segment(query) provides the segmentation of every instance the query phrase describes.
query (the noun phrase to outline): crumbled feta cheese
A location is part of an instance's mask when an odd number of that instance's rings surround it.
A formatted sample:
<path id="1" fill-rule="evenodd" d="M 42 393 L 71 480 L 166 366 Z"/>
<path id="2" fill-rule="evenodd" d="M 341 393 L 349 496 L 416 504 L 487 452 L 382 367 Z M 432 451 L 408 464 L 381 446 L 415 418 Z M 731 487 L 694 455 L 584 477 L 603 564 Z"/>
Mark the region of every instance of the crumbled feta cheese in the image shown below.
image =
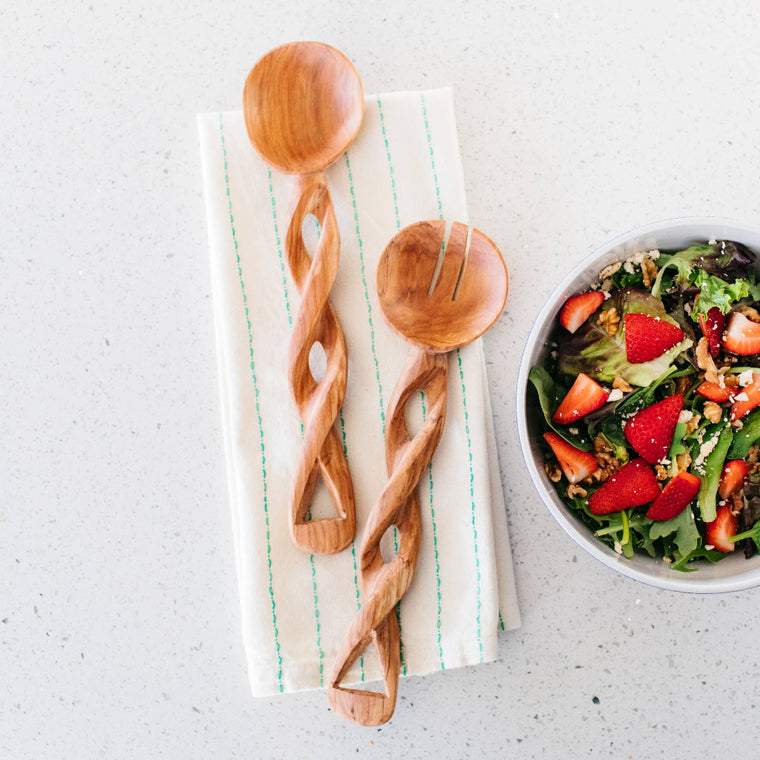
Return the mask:
<path id="1" fill-rule="evenodd" d="M 738 375 L 738 382 L 741 387 L 746 387 L 753 383 L 753 375 L 754 374 L 752 369 L 748 369 Z"/>
<path id="2" fill-rule="evenodd" d="M 614 551 L 618 554 L 622 555 L 622 547 L 620 543 L 621 542 L 615 541 L 614 544 Z"/>
<path id="3" fill-rule="evenodd" d="M 701 444 L 699 453 L 694 461 L 694 468 L 702 474 L 705 472 L 703 464 L 707 456 L 711 453 L 718 443 L 719 435 L 714 435 L 713 437 Z"/>
<path id="4" fill-rule="evenodd" d="M 683 409 L 680 413 L 677 422 L 680 423 L 688 423 L 689 419 L 690 421 L 694 415 L 691 411 L 687 409 Z"/>
<path id="5" fill-rule="evenodd" d="M 742 391 L 742 392 L 738 394 L 734 397 L 734 401 L 740 401 L 745 402 L 749 400 L 749 398 L 746 393 L 747 392 Z"/>
<path id="6" fill-rule="evenodd" d="M 709 544 L 705 544 L 705 550 L 713 550 L 715 547 L 713 545 Z"/>
<path id="7" fill-rule="evenodd" d="M 571 427 L 567 430 L 573 435 L 577 435 L 579 432 L 578 428 L 574 427 Z"/>
<path id="8" fill-rule="evenodd" d="M 621 389 L 617 388 L 613 388 L 610 392 L 607 399 L 608 402 L 617 401 L 623 398 L 623 393 Z"/>

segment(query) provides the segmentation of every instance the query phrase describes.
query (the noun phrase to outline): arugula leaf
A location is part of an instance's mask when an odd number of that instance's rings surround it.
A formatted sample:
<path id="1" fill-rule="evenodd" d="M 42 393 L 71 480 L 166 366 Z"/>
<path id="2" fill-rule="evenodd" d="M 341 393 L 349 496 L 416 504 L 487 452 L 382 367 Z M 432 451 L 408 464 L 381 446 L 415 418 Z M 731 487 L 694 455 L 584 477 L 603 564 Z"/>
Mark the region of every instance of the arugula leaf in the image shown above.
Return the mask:
<path id="1" fill-rule="evenodd" d="M 758 551 L 760 552 L 760 520 L 754 523 L 753 527 L 748 530 L 728 538 L 728 541 L 732 543 L 748 538 L 752 539 Z"/>
<path id="2" fill-rule="evenodd" d="M 572 434 L 567 426 L 557 426 L 552 421 L 552 415 L 559 405 L 565 392 L 560 389 L 548 371 L 541 364 L 532 368 L 528 376 L 537 393 L 540 407 L 547 425 L 570 444 L 583 451 L 591 451 L 591 442 L 582 425 L 577 426 L 578 434 Z"/>
<path id="3" fill-rule="evenodd" d="M 750 412 L 743 420 L 743 425 L 741 429 L 734 433 L 734 437 L 726 458 L 729 460 L 736 459 L 744 459 L 748 456 L 750 447 L 760 438 L 760 406 Z"/>
<path id="4" fill-rule="evenodd" d="M 662 521 L 653 521 L 649 530 L 649 536 L 651 540 L 662 538 L 675 534 L 673 538 L 679 558 L 687 556 L 697 548 L 700 538 L 700 534 L 691 508 L 687 507 L 678 515 L 668 520 Z"/>
<path id="5" fill-rule="evenodd" d="M 675 425 L 673 438 L 667 456 L 668 459 L 672 460 L 682 453 L 686 452 L 686 447 L 683 443 L 683 439 L 686 433 L 687 423 L 680 422 Z"/>
<path id="6" fill-rule="evenodd" d="M 726 555 L 718 549 L 707 549 L 703 547 L 699 547 L 687 555 L 682 557 L 671 565 L 672 570 L 687 572 L 694 572 L 698 568 L 693 568 L 687 567 L 688 563 L 700 558 L 704 558 L 713 563 L 715 563 L 723 559 Z"/>
<path id="7" fill-rule="evenodd" d="M 696 471 L 692 465 L 691 472 L 701 478 L 701 485 L 697 495 L 698 503 L 702 519 L 705 523 L 715 520 L 717 512 L 716 505 L 719 482 L 724 463 L 733 438 L 733 431 L 727 423 L 720 432 L 717 443 L 713 449 L 704 460 L 704 472 Z"/>

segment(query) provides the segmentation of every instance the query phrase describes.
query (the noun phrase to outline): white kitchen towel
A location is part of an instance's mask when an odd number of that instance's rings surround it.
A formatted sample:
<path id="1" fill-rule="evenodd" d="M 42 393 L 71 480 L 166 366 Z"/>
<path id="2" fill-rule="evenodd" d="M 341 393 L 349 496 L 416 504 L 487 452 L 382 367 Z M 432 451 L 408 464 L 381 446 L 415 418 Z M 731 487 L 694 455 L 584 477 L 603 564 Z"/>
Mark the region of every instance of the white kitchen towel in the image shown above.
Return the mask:
<path id="1" fill-rule="evenodd" d="M 330 296 L 347 338 L 349 365 L 347 394 L 337 425 L 352 474 L 356 496 L 357 532 L 354 544 L 336 556 L 306 555 L 291 544 L 288 531 L 288 500 L 302 432 L 287 381 L 287 345 L 300 300 L 285 261 L 284 245 L 292 179 L 269 168 L 251 148 L 241 112 L 198 115 L 207 215 L 224 434 L 244 640 L 253 694 L 260 696 L 326 686 L 336 651 L 361 603 L 357 574 L 357 553 L 368 514 L 386 482 L 384 432 L 386 408 L 409 348 L 384 325 L 374 289 L 375 266 L 385 245 L 398 230 L 416 221 L 435 218 L 466 222 L 467 216 L 451 89 L 367 96 L 362 127 L 353 145 L 326 171 L 341 237 L 340 271 Z M 420 487 L 423 524 L 422 544 L 415 580 L 400 606 L 402 673 L 410 675 L 484 662 L 497 658 L 497 629 L 520 625 L 481 341 L 450 355 L 447 424 L 434 461 Z M 369 681 L 380 677 L 375 655 L 367 652 L 351 670 L 345 682 Z M 324 487 L 317 494 L 312 512 L 326 514 L 331 506 Z M 424 415 L 421 398 L 409 407 L 410 418 Z"/>

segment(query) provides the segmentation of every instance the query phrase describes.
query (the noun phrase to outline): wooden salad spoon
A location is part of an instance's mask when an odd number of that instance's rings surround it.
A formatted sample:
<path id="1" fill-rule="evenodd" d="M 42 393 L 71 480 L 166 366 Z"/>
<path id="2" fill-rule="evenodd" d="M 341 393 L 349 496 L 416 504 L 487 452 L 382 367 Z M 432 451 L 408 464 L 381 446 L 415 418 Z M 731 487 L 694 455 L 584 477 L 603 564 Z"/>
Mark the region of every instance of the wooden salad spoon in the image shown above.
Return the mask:
<path id="1" fill-rule="evenodd" d="M 345 397 L 348 361 L 344 333 L 328 297 L 338 270 L 340 238 L 324 170 L 342 154 L 357 134 L 363 117 L 363 87 L 354 66 L 342 53 L 326 44 L 314 42 L 294 42 L 273 49 L 257 62 L 246 79 L 243 96 L 243 111 L 250 142 L 267 163 L 284 173 L 296 175 L 286 240 L 287 262 L 301 299 L 289 345 L 289 381 L 305 431 L 290 502 L 290 534 L 296 546 L 310 553 L 337 553 L 346 547 L 354 537 L 356 519 L 353 485 L 342 445 L 334 424 Z M 309 509 L 320 475 L 335 505 L 338 517 L 309 520 Z M 316 217 L 321 235 L 311 257 L 304 241 L 303 224 L 309 215 Z M 316 381 L 308 362 L 313 345 L 320 343 L 327 359 L 323 379 Z"/>
<path id="2" fill-rule="evenodd" d="M 447 353 L 474 341 L 496 321 L 505 306 L 508 288 L 507 268 L 496 245 L 481 232 L 455 222 L 445 241 L 446 221 L 423 221 L 402 229 L 390 242 L 379 260 L 376 284 L 381 309 L 390 328 L 414 346 L 390 400 L 386 429 L 386 458 L 389 480 L 370 514 L 361 546 L 360 568 L 363 602 L 342 643 L 331 675 L 328 696 L 331 707 L 340 717 L 365 725 L 378 725 L 389 720 L 395 708 L 400 664 L 399 624 L 393 609 L 410 586 L 418 557 L 421 533 L 421 520 L 417 485 L 432 458 L 444 428 L 446 412 L 447 372 Z M 382 669 L 385 692 L 377 692 L 339 686 L 349 668 L 358 658 L 373 641 Z M 421 430 L 411 439 L 405 420 L 406 404 L 416 391 L 423 391 L 427 406 L 426 418 Z M 399 549 L 388 563 L 381 556 L 380 540 L 393 525 L 398 530 Z"/>

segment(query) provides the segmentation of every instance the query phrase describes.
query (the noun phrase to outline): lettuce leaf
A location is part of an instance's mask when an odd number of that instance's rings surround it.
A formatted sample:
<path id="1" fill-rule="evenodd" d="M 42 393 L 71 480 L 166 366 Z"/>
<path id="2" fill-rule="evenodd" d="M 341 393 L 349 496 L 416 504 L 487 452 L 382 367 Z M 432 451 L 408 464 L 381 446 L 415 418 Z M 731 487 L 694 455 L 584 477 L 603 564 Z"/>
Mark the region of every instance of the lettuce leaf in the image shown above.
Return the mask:
<path id="1" fill-rule="evenodd" d="M 711 308 L 716 307 L 724 314 L 728 314 L 734 304 L 745 298 L 749 298 L 755 301 L 760 300 L 760 285 L 754 283 L 754 278 L 750 277 L 730 283 L 716 276 L 701 270 L 696 273 L 693 284 L 701 290 L 691 315 L 693 320 L 697 321 L 699 314 L 706 315 Z"/>
<path id="2" fill-rule="evenodd" d="M 700 534 L 691 508 L 687 507 L 676 516 L 668 520 L 660 521 L 653 521 L 649 531 L 649 538 L 654 541 L 658 538 L 664 538 L 674 534 L 673 542 L 680 558 L 687 557 L 697 548 L 700 538 Z"/>
<path id="3" fill-rule="evenodd" d="M 738 280 L 744 280 L 751 276 L 752 266 L 757 257 L 748 247 L 733 241 L 718 241 L 713 244 L 696 245 L 671 255 L 662 255 L 658 261 L 659 271 L 652 289 L 653 295 L 660 296 L 663 280 L 666 274 L 674 274 L 674 284 L 680 290 L 693 285 L 694 275 L 699 271 L 723 280 L 728 283 L 734 283 Z"/>
<path id="4" fill-rule="evenodd" d="M 559 372 L 575 376 L 582 372 L 601 382 L 611 382 L 616 376 L 620 376 L 633 385 L 648 386 L 669 369 L 676 357 L 694 344 L 688 337 L 653 361 L 633 365 L 626 359 L 624 318 L 626 313 L 643 313 L 678 326 L 677 321 L 667 313 L 661 300 L 642 290 L 627 287 L 612 292 L 602 309 L 607 310 L 614 307 L 621 318 L 616 335 L 611 336 L 604 327 L 588 321 L 573 335 L 562 335 L 559 340 Z"/>

